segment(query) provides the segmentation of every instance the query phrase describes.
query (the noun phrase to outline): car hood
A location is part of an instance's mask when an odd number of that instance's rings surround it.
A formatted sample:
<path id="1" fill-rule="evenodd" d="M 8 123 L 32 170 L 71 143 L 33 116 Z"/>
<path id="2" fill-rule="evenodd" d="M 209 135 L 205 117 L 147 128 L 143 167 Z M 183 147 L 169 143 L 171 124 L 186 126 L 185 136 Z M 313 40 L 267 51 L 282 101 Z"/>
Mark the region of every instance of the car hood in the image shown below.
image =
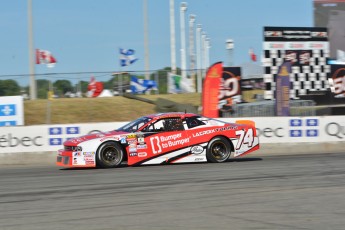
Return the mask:
<path id="1" fill-rule="evenodd" d="M 73 138 L 69 139 L 66 141 L 64 143 L 65 146 L 76 146 L 81 143 L 87 141 L 95 139 L 103 139 L 103 138 L 107 139 L 120 140 L 122 135 L 123 136 L 130 133 L 122 131 L 121 131 L 111 131 L 107 132 L 102 132 L 90 134 Z"/>

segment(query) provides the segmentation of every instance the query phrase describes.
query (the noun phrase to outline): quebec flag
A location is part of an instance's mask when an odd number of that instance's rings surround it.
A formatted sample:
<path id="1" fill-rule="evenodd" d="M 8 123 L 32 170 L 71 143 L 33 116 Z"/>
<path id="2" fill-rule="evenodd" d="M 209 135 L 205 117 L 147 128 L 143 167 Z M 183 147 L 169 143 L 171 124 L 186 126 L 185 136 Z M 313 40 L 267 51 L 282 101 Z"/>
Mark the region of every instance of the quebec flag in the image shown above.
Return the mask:
<path id="1" fill-rule="evenodd" d="M 131 76 L 130 88 L 132 93 L 135 94 L 140 93 L 138 94 L 142 94 L 144 93 L 148 90 L 158 90 L 157 87 L 156 81 L 152 80 L 147 80 L 136 78 L 138 77 Z"/>
<path id="2" fill-rule="evenodd" d="M 1 97 L 0 104 L 0 126 L 13 126 L 24 125 L 24 116 L 23 97 L 21 96 L 3 96 L 5 97 Z"/>
<path id="3" fill-rule="evenodd" d="M 132 64 L 136 61 L 139 59 L 137 58 L 135 58 L 134 53 L 136 52 L 132 49 L 124 49 L 120 48 L 120 63 L 121 67 L 126 66 L 128 66 Z"/>

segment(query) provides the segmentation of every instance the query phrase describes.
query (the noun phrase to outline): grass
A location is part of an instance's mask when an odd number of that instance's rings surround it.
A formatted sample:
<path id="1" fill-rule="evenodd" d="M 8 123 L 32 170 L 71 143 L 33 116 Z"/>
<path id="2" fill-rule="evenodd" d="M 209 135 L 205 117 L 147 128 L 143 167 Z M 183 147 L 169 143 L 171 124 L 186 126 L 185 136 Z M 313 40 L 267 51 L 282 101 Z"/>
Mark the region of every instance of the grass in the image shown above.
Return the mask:
<path id="1" fill-rule="evenodd" d="M 25 125 L 52 124 L 87 123 L 96 122 L 129 121 L 148 114 L 156 113 L 155 105 L 136 100 L 126 98 L 121 96 L 105 98 L 62 98 L 51 100 L 51 101 L 42 99 L 24 102 L 24 113 Z M 197 106 L 201 106 L 201 94 L 197 93 L 191 93 L 189 94 L 177 94 L 155 95 L 145 95 L 139 96 L 147 99 L 155 101 L 159 98 L 163 98 L 180 103 L 188 103 Z"/>

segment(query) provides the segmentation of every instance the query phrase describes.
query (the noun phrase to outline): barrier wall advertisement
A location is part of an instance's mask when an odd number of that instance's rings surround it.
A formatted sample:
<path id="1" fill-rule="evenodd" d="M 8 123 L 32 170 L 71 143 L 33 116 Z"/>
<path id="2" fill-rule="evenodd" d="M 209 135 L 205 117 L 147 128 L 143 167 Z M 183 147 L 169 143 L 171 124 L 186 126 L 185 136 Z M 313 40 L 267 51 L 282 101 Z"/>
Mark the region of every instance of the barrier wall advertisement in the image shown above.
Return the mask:
<path id="1" fill-rule="evenodd" d="M 11 126 L 24 125 L 24 118 L 23 101 L 23 97 L 21 96 L 3 96 L 5 97 L 0 97 L 0 127 L 5 126 Z"/>
<path id="2" fill-rule="evenodd" d="M 345 116 L 327 116 L 325 117 L 267 117 L 245 118 L 226 118 L 218 119 L 228 122 L 234 122 L 237 120 L 251 120 L 255 121 L 258 135 L 261 143 L 292 143 L 315 142 L 319 143 L 324 142 L 345 142 Z M 1 127 L 0 132 L 0 153 L 38 152 L 51 151 L 56 151 L 61 148 L 64 141 L 70 138 L 92 133 L 97 132 L 113 130 L 125 124 L 127 122 L 110 122 L 107 123 L 73 124 L 63 125 L 48 125 L 13 127 Z"/>

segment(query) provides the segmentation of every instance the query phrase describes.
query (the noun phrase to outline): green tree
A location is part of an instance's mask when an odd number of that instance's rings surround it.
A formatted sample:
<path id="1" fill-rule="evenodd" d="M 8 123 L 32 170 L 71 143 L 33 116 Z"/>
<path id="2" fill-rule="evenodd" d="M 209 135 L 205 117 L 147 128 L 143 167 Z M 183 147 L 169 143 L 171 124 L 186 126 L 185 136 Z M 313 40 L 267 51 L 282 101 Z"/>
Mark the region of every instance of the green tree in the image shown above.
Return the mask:
<path id="1" fill-rule="evenodd" d="M 168 80 L 167 82 L 168 77 L 168 73 L 171 72 L 171 67 L 166 67 L 164 68 L 159 70 L 151 74 L 151 79 L 154 80 L 155 80 L 155 76 L 157 72 L 158 74 L 158 84 L 157 82 L 159 89 L 159 93 L 162 94 L 166 94 L 168 90 L 167 87 Z M 181 75 L 181 70 L 178 68 L 177 67 L 176 73 L 177 75 Z"/>
<path id="2" fill-rule="evenodd" d="M 41 99 L 45 99 L 47 98 L 47 94 L 49 90 L 49 80 L 43 79 L 38 79 L 37 81 L 36 79 L 37 91 L 37 97 Z"/>
<path id="3" fill-rule="evenodd" d="M 20 95 L 20 87 L 16 81 L 12 80 L 0 80 L 0 96 L 11 96 Z"/>
<path id="4" fill-rule="evenodd" d="M 88 86 L 89 82 L 85 81 L 79 81 L 81 82 L 76 84 L 80 84 L 82 93 L 86 93 L 88 90 Z"/>
<path id="5" fill-rule="evenodd" d="M 73 90 L 73 88 L 71 82 L 67 80 L 58 80 L 53 83 L 54 91 L 58 93 L 61 97 L 61 94 L 65 94 L 67 92 L 72 92 Z"/>

